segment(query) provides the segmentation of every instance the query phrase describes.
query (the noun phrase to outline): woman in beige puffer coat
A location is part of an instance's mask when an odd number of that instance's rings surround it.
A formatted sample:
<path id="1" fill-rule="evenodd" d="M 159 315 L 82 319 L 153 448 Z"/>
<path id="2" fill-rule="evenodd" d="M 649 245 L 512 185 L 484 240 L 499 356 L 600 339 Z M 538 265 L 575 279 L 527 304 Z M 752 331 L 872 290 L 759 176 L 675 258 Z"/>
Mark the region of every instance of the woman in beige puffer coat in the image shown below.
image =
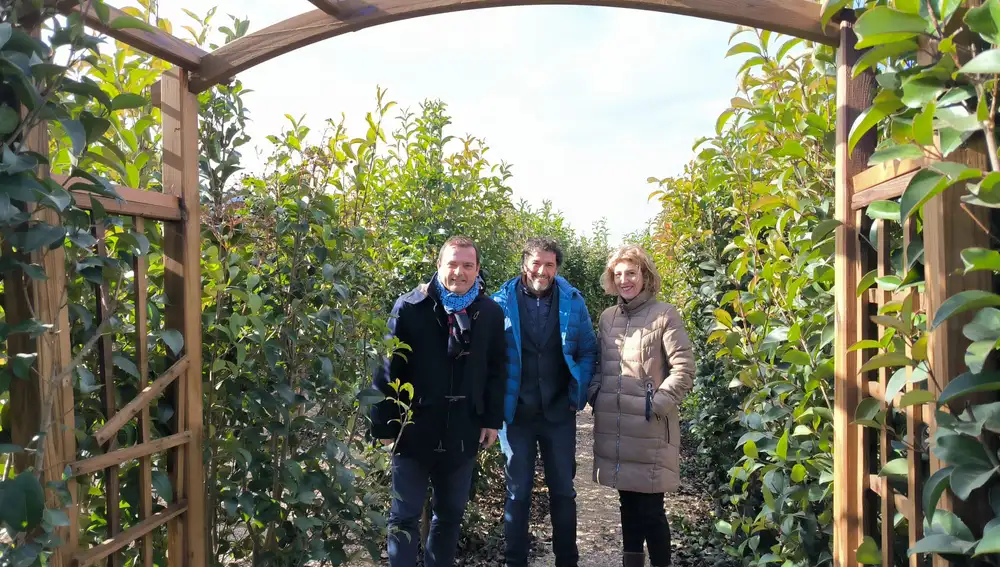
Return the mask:
<path id="1" fill-rule="evenodd" d="M 587 396 L 595 410 L 593 480 L 619 491 L 625 567 L 645 567 L 644 544 L 648 546 L 652 567 L 670 566 L 670 534 L 664 507 L 664 493 L 676 491 L 680 483 L 679 462 L 680 431 L 678 408 L 693 384 L 695 365 L 692 347 L 679 312 L 674 306 L 657 300 L 661 279 L 649 255 L 639 246 L 625 246 L 610 256 L 602 281 L 605 291 L 618 296 L 618 304 L 605 310 L 599 319 L 600 365 Z"/>

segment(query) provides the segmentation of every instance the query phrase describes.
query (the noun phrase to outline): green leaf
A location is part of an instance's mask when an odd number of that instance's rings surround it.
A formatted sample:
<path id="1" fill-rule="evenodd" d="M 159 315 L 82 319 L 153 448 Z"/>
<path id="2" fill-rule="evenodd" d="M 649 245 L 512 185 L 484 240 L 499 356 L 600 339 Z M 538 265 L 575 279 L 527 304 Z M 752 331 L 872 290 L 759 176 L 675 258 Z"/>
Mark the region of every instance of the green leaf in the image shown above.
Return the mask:
<path id="1" fill-rule="evenodd" d="M 10 22 L 4 22 L 0 24 L 0 48 L 6 45 L 11 38 L 13 34 L 13 28 Z"/>
<path id="2" fill-rule="evenodd" d="M 867 51 L 861 56 L 855 64 L 852 70 L 852 75 L 855 79 L 866 70 L 873 67 L 880 62 L 909 53 L 915 52 L 918 48 L 917 42 L 911 39 L 908 39 L 898 42 L 882 45 Z"/>
<path id="3" fill-rule="evenodd" d="M 937 435 L 936 443 L 932 444 L 932 452 L 946 463 L 957 466 L 976 467 L 983 469 L 993 466 L 983 445 L 976 439 L 965 435 L 957 434 L 947 434 L 943 432 Z M 953 487 L 955 482 L 953 473 L 952 483 Z"/>
<path id="4" fill-rule="evenodd" d="M 860 297 L 873 285 L 874 285 L 878 276 L 878 270 L 875 269 L 864 275 L 859 283 L 856 292 L 857 296 Z"/>
<path id="5" fill-rule="evenodd" d="M 860 370 L 861 373 L 881 368 L 907 366 L 911 366 L 917 363 L 904 354 L 896 352 L 890 353 L 881 353 L 874 356 L 863 365 Z"/>
<path id="6" fill-rule="evenodd" d="M 919 75 L 905 81 L 902 86 L 903 92 L 902 100 L 903 104 L 909 108 L 922 108 L 925 104 L 934 101 L 949 87 L 944 81 L 931 77 L 919 76 Z"/>
<path id="7" fill-rule="evenodd" d="M 753 440 L 748 440 L 743 446 L 743 451 L 745 456 L 751 459 L 757 459 L 759 456 L 759 452 L 756 444 Z"/>
<path id="8" fill-rule="evenodd" d="M 960 539 L 949 534 L 934 533 L 925 537 L 917 542 L 907 550 L 908 557 L 916 554 L 936 554 L 940 555 L 951 554 L 966 555 L 973 547 L 976 543 Z"/>
<path id="9" fill-rule="evenodd" d="M 367 407 L 375 404 L 385 399 L 384 393 L 374 388 L 367 388 L 360 391 L 357 395 L 357 399 L 361 407 Z"/>
<path id="10" fill-rule="evenodd" d="M 135 17 L 128 15 L 120 15 L 111 21 L 108 27 L 113 30 L 134 29 L 142 30 L 152 33 L 157 33 L 157 29 L 149 24 Z"/>
<path id="11" fill-rule="evenodd" d="M 948 383 L 938 397 L 938 405 L 943 405 L 963 396 L 980 392 L 1000 390 L 1000 372 L 993 371 L 984 373 L 977 373 L 967 372 L 960 375 Z"/>
<path id="12" fill-rule="evenodd" d="M 16 110 L 5 104 L 0 107 L 0 135 L 5 135 L 15 131 L 20 123 L 20 116 Z M 0 24 L 1 25 L 10 25 L 8 24 Z"/>
<path id="13" fill-rule="evenodd" d="M 849 138 L 849 151 L 853 152 L 854 148 L 864 135 L 898 109 L 903 105 L 900 101 L 895 103 L 876 104 L 868 108 L 857 117 L 851 128 Z"/>
<path id="14" fill-rule="evenodd" d="M 974 464 L 957 466 L 951 474 L 950 487 L 957 497 L 964 501 L 968 499 L 972 492 L 982 486 L 991 479 L 996 471 L 995 467 L 991 465 L 985 466 Z"/>
<path id="15" fill-rule="evenodd" d="M 836 14 L 840 12 L 848 3 L 848 0 L 823 0 L 821 7 L 821 25 L 825 28 Z"/>
<path id="16" fill-rule="evenodd" d="M 898 458 L 887 462 L 879 472 L 879 476 L 884 477 L 906 478 L 908 475 L 908 464 L 906 458 Z"/>
<path id="17" fill-rule="evenodd" d="M 746 53 L 752 53 L 757 55 L 761 55 L 761 52 L 757 45 L 747 42 L 742 42 L 730 48 L 725 57 L 730 57 L 737 54 Z"/>
<path id="18" fill-rule="evenodd" d="M 981 176 L 981 171 L 963 166 L 962 171 L 958 172 L 950 169 L 945 174 L 933 169 L 924 169 L 920 171 L 911 179 L 900 200 L 900 222 L 904 221 L 911 215 L 918 210 L 928 201 L 955 183 L 975 178 Z M 942 162 L 934 165 L 937 167 L 950 162 Z"/>
<path id="19" fill-rule="evenodd" d="M 787 461 L 787 454 L 788 450 L 789 438 L 788 431 L 786 430 L 781 437 L 778 442 L 775 452 L 776 456 L 783 461 Z"/>
<path id="20" fill-rule="evenodd" d="M 873 398 L 866 398 L 858 404 L 856 409 L 854 423 L 860 425 L 872 427 L 881 427 L 882 421 L 884 416 L 880 408 L 880 402 Z"/>
<path id="21" fill-rule="evenodd" d="M 87 146 L 87 134 L 83 124 L 78 120 L 65 118 L 58 120 L 72 141 L 73 153 L 76 157 L 82 155 Z"/>
<path id="22" fill-rule="evenodd" d="M 865 536 L 864 540 L 857 550 L 856 554 L 857 562 L 866 565 L 882 565 L 881 552 L 876 541 L 870 536 Z"/>
<path id="23" fill-rule="evenodd" d="M 794 365 L 803 366 L 810 366 L 812 362 L 808 354 L 796 349 L 790 349 L 783 354 L 781 359 L 783 362 L 787 362 Z"/>
<path id="24" fill-rule="evenodd" d="M 866 215 L 875 220 L 879 219 L 890 220 L 894 222 L 898 222 L 900 217 L 900 203 L 893 201 L 879 200 L 871 203 L 866 210 Z"/>
<path id="25" fill-rule="evenodd" d="M 871 166 L 895 160 L 910 159 L 920 159 L 924 157 L 923 149 L 913 144 L 895 144 L 879 150 L 875 152 L 869 160 L 869 165 Z"/>
<path id="26" fill-rule="evenodd" d="M 981 5 L 969 9 L 964 17 L 964 21 L 970 30 L 981 35 L 987 41 L 995 44 L 1000 43 L 1000 4 L 995 0 L 988 0 Z"/>
<path id="27" fill-rule="evenodd" d="M 933 122 L 936 111 L 936 106 L 933 102 L 929 104 L 913 118 L 912 135 L 915 142 L 924 146 L 930 146 L 934 144 L 934 126 Z M 921 149 L 921 158 L 923 153 Z"/>
<path id="28" fill-rule="evenodd" d="M 963 327 L 963 335 L 971 341 L 997 341 L 1000 337 L 1000 310 L 990 307 L 979 310 L 971 321 Z"/>
<path id="29" fill-rule="evenodd" d="M 924 514 L 929 523 L 933 518 L 937 504 L 941 496 L 950 486 L 950 477 L 954 467 L 948 466 L 934 472 L 926 481 L 923 490 L 922 497 Z"/>
<path id="30" fill-rule="evenodd" d="M 174 356 L 180 356 L 184 343 L 184 338 L 180 331 L 173 329 L 165 329 L 160 332 L 160 337 L 170 350 Z"/>
<path id="31" fill-rule="evenodd" d="M 914 405 L 920 405 L 934 401 L 934 394 L 927 390 L 920 390 L 914 389 L 902 395 L 898 408 L 902 409 Z"/>
<path id="32" fill-rule="evenodd" d="M 982 372 L 985 366 L 988 356 L 996 347 L 996 340 L 990 340 L 988 341 L 977 341 L 970 344 L 967 349 L 964 357 L 964 361 L 969 370 L 974 373 Z"/>
<path id="33" fill-rule="evenodd" d="M 1000 296 L 992 293 L 980 290 L 966 290 L 948 298 L 935 313 L 931 329 L 935 329 L 952 317 L 970 310 L 986 307 L 995 307 L 1000 306 Z"/>
<path id="34" fill-rule="evenodd" d="M 35 475 L 30 471 L 24 471 L 12 480 L 2 483 L 3 489 L 0 493 L 0 520 L 7 524 L 11 532 L 28 532 L 36 528 L 42 522 L 44 507 L 44 495 L 42 487 Z"/>
<path id="35" fill-rule="evenodd" d="M 855 31 L 860 39 L 857 45 L 858 49 L 896 42 L 911 38 L 925 31 L 928 26 L 928 21 L 918 15 L 901 12 L 885 6 L 876 6 L 865 11 L 855 24 Z"/>
<path id="36" fill-rule="evenodd" d="M 113 361 L 114 365 L 134 378 L 139 379 L 139 372 L 134 362 L 133 362 L 121 354 L 115 354 L 113 357 Z"/>
<path id="37" fill-rule="evenodd" d="M 152 472 L 152 485 L 158 497 L 163 499 L 166 503 L 172 503 L 173 499 L 173 491 L 172 484 L 168 475 L 161 471 L 157 470 Z"/>
<path id="38" fill-rule="evenodd" d="M 800 483 L 806 478 L 807 474 L 807 469 L 801 464 L 796 464 L 793 468 L 791 474 L 791 479 L 793 482 Z"/>
<path id="39" fill-rule="evenodd" d="M 836 219 L 827 219 L 818 223 L 813 229 L 811 239 L 813 246 L 823 240 L 839 226 L 843 223 Z"/>
<path id="40" fill-rule="evenodd" d="M 965 273 L 984 270 L 1000 272 L 1000 251 L 982 248 L 966 248 L 960 253 L 965 266 Z"/>
<path id="41" fill-rule="evenodd" d="M 957 72 L 967 74 L 993 74 L 1000 73 L 1000 49 L 991 49 L 981 53 L 960 68 Z"/>
<path id="42" fill-rule="evenodd" d="M 112 100 L 111 109 L 116 111 L 120 110 L 144 107 L 149 102 L 144 96 L 133 93 L 124 93 L 117 96 Z"/>

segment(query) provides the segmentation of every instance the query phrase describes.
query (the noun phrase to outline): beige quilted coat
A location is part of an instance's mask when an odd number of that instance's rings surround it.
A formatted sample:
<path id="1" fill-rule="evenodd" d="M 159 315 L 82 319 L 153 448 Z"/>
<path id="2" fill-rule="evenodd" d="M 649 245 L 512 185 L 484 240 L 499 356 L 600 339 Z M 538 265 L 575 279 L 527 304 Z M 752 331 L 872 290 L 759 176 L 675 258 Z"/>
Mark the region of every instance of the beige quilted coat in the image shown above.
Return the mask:
<path id="1" fill-rule="evenodd" d="M 680 438 L 678 405 L 693 386 L 695 363 L 692 347 L 679 312 L 674 306 L 657 300 L 644 291 L 627 305 L 620 298 L 618 304 L 605 310 L 599 319 L 600 367 L 588 392 L 595 409 L 593 479 L 600 484 L 621 490 L 648 493 L 676 492 L 680 482 L 679 456 Z"/>

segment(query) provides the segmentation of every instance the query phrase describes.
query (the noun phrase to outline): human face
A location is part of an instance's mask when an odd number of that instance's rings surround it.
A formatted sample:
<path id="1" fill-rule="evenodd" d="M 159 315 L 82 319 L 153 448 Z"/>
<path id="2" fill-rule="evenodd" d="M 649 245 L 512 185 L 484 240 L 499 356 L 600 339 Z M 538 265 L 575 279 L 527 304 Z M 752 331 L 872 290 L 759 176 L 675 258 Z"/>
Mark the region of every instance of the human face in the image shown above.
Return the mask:
<path id="1" fill-rule="evenodd" d="M 526 257 L 522 268 L 526 283 L 531 290 L 537 293 L 544 292 L 549 289 L 552 285 L 558 269 L 556 261 L 556 253 L 548 251 L 536 251 Z"/>
<path id="2" fill-rule="evenodd" d="M 471 247 L 461 247 L 450 245 L 443 249 L 438 264 L 439 279 L 447 290 L 459 295 L 463 295 L 469 291 L 475 283 L 479 270 L 479 265 L 477 261 L 475 250 Z"/>
<path id="3" fill-rule="evenodd" d="M 618 293 L 625 301 L 629 301 L 639 295 L 643 289 L 644 282 L 641 270 L 637 265 L 631 262 L 623 261 L 616 264 L 613 270 L 614 280 Z"/>

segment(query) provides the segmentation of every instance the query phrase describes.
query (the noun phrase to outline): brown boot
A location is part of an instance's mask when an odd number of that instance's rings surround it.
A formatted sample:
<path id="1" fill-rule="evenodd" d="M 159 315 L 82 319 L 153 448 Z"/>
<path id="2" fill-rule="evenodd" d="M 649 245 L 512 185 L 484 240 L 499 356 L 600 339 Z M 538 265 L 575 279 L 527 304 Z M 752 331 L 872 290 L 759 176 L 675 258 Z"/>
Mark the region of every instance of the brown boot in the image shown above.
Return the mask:
<path id="1" fill-rule="evenodd" d="M 623 557 L 623 567 L 645 567 L 645 552 L 624 552 Z"/>

